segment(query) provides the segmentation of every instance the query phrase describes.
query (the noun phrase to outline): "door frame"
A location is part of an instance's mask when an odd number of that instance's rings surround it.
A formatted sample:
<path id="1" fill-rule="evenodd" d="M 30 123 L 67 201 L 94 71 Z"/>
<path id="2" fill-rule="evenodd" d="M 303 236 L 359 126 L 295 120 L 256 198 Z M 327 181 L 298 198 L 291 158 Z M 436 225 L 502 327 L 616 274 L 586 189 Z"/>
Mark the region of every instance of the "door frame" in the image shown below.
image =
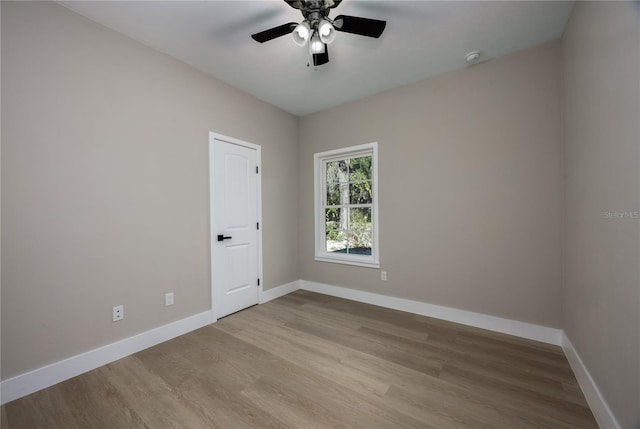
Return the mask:
<path id="1" fill-rule="evenodd" d="M 262 176 L 261 155 L 261 146 L 248 142 L 214 132 L 209 132 L 209 171 L 210 223 L 210 256 L 209 254 L 211 283 L 210 282 L 211 302 L 211 306 L 214 322 L 218 317 L 216 306 L 214 288 L 214 282 L 215 262 L 213 259 L 214 247 L 218 241 L 214 238 L 217 236 L 215 219 L 214 202 L 215 204 L 214 185 L 214 149 L 215 141 L 217 140 L 255 150 L 256 152 L 256 160 L 258 168 L 256 190 L 257 218 L 260 226 L 257 232 L 258 274 L 260 281 L 258 287 L 258 303 L 260 303 L 263 293 L 264 278 L 263 273 L 263 264 L 262 233 L 263 229 L 262 214 L 262 201 L 261 180 Z"/>

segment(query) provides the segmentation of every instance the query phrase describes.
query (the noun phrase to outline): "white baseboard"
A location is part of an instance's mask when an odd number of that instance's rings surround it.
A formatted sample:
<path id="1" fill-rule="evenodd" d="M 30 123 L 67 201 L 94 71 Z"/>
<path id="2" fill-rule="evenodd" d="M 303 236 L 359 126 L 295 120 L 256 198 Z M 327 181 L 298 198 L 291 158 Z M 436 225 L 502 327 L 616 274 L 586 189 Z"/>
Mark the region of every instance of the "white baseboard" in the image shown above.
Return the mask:
<path id="1" fill-rule="evenodd" d="M 212 309 L 150 330 L 136 335 L 86 352 L 5 380 L 0 383 L 0 404 L 4 404 L 87 372 L 114 361 L 200 328 L 216 321 Z M 260 293 L 259 300 L 261 304 L 300 289 L 300 282 L 296 281 L 270 289 Z"/>
<path id="2" fill-rule="evenodd" d="M 306 290 L 384 307 L 436 318 L 489 330 L 560 346 L 562 330 L 513 320 L 447 307 L 406 299 L 324 284 L 304 280 L 300 280 L 300 288 Z"/>
<path id="3" fill-rule="evenodd" d="M 215 322 L 212 311 L 210 310 L 158 327 L 136 335 L 92 350 L 8 379 L 0 382 L 0 404 L 4 404 L 66 380 L 155 345 Z"/>
<path id="4" fill-rule="evenodd" d="M 562 346 L 581 387 L 600 427 L 605 428 L 620 428 L 611 411 L 571 343 L 561 330 L 427 303 L 303 280 L 298 280 L 264 291 L 260 293 L 259 302 L 264 303 L 300 289 L 316 292 L 370 304 L 450 321 L 543 342 Z M 203 312 L 69 358 L 0 382 L 0 404 L 4 404 L 66 380 L 155 345 L 200 328 L 216 321 L 212 310 Z"/>
<path id="5" fill-rule="evenodd" d="M 621 429 L 621 428 L 610 408 L 573 345 L 567 335 L 563 331 L 562 340 L 562 348 L 581 388 L 587 402 L 592 411 L 597 422 L 600 428 L 607 429 Z"/>
<path id="6" fill-rule="evenodd" d="M 280 297 L 300 289 L 300 279 L 292 282 L 279 286 L 261 292 L 259 298 L 259 303 L 263 304 L 272 300 Z"/>

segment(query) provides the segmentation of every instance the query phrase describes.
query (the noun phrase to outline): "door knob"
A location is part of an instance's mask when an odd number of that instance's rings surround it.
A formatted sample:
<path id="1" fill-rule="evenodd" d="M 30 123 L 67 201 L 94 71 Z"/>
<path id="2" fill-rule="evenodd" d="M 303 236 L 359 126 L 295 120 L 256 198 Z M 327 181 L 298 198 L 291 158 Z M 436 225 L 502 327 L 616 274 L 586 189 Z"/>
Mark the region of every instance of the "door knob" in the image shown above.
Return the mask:
<path id="1" fill-rule="evenodd" d="M 232 237 L 230 236 L 225 236 L 221 234 L 217 235 L 217 241 L 223 241 L 227 239 L 232 239 Z"/>

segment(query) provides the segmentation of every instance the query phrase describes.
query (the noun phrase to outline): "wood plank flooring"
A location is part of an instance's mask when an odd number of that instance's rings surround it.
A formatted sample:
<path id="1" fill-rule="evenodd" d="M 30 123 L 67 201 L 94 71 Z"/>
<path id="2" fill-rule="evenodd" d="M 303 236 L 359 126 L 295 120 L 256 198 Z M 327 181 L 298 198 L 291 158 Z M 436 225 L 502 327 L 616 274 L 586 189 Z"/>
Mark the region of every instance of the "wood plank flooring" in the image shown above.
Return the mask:
<path id="1" fill-rule="evenodd" d="M 210 325 L 3 406 L 2 429 L 31 428 L 226 428 L 525 428 L 598 428 L 561 348 L 417 315 L 299 290 L 274 301 L 239 312 Z"/>

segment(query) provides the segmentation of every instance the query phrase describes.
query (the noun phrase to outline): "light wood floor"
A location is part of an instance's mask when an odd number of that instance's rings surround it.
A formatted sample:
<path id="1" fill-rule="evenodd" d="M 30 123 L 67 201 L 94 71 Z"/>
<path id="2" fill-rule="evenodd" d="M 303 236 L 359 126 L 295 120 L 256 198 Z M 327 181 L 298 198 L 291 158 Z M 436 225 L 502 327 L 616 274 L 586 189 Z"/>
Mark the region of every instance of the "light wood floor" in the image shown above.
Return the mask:
<path id="1" fill-rule="evenodd" d="M 300 291 L 227 317 L 214 324 L 123 359 L 24 398 L 2 406 L 2 428 L 195 428 L 507 428 L 597 428 L 596 424 L 561 348 L 442 321 L 304 291 Z"/>

